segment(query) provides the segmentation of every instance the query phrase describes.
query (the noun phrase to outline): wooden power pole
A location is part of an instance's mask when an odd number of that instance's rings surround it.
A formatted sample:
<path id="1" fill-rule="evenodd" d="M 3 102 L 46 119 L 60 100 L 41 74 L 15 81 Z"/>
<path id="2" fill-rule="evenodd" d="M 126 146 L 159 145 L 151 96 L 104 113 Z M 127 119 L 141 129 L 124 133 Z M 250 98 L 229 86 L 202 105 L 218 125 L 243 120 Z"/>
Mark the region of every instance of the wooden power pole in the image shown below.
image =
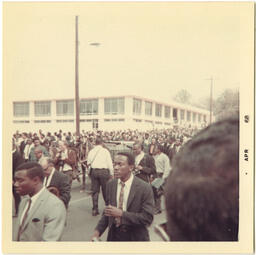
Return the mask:
<path id="1" fill-rule="evenodd" d="M 79 61 L 78 44 L 79 44 L 78 39 L 78 16 L 76 16 L 76 32 L 75 49 L 75 96 L 76 120 L 76 135 L 79 136 L 80 134 L 80 110 L 79 93 L 79 69 L 78 64 L 79 66 Z"/>

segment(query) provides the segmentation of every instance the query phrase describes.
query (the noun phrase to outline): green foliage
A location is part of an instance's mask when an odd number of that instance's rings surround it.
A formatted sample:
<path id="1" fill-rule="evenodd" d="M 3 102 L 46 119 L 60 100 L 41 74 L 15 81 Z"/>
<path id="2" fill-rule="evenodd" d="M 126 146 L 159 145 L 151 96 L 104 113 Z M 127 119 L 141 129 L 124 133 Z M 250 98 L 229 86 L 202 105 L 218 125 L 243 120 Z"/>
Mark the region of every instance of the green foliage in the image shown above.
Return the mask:
<path id="1" fill-rule="evenodd" d="M 175 95 L 173 99 L 176 101 L 180 103 L 186 104 L 190 104 L 191 102 L 191 95 L 187 90 L 183 89 L 181 90 Z"/>

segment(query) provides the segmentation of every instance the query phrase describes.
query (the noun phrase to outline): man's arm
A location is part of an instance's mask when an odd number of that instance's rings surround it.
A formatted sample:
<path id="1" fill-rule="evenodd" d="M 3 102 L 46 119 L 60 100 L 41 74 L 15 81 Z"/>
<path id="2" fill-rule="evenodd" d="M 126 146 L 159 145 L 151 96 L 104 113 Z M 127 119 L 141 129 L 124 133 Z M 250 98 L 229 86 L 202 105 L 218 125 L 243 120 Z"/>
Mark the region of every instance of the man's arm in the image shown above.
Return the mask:
<path id="1" fill-rule="evenodd" d="M 44 229 L 42 239 L 44 241 L 59 241 L 61 238 L 64 228 L 66 220 L 66 210 L 63 203 L 59 201 L 57 202 L 59 203 L 54 203 L 48 211 L 44 225 Z"/>
<path id="2" fill-rule="evenodd" d="M 60 198 L 64 203 L 67 208 L 67 206 L 70 200 L 70 195 L 71 187 L 69 183 L 69 179 L 67 175 L 63 174 L 61 174 L 60 177 L 60 184 L 59 188 L 60 194 Z"/>
<path id="3" fill-rule="evenodd" d="M 167 157 L 164 157 L 164 168 L 163 179 L 167 178 L 171 170 L 170 161 L 168 157 L 169 156 L 163 155 Z"/>
<path id="4" fill-rule="evenodd" d="M 112 177 L 114 173 L 112 159 L 110 153 L 107 149 L 105 153 L 106 153 L 106 155 L 108 168 L 110 172 L 110 174 Z"/>

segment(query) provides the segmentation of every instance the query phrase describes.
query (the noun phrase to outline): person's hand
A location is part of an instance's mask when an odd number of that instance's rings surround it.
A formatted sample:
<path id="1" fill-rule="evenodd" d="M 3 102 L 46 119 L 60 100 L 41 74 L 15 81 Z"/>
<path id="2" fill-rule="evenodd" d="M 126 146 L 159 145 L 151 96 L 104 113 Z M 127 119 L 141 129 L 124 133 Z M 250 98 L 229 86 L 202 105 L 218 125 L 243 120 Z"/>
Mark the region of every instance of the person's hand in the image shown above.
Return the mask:
<path id="1" fill-rule="evenodd" d="M 98 240 L 100 235 L 99 231 L 97 230 L 95 230 L 91 238 L 91 241 L 95 241 L 95 239 Z"/>
<path id="2" fill-rule="evenodd" d="M 121 217 L 123 213 L 124 212 L 120 209 L 119 209 L 116 207 L 109 205 L 104 209 L 104 214 L 107 216 L 117 217 Z"/>
<path id="3" fill-rule="evenodd" d="M 136 169 L 141 170 L 144 168 L 140 165 L 139 164 L 136 168 Z"/>

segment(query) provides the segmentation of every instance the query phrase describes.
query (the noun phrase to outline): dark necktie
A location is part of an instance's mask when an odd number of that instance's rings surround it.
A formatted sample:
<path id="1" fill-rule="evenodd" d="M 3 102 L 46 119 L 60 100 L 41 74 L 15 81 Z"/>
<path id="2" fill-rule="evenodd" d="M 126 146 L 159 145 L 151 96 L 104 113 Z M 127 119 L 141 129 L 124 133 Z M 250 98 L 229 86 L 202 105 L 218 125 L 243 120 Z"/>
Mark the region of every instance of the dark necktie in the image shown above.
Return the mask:
<path id="1" fill-rule="evenodd" d="M 19 227 L 18 236 L 18 241 L 20 240 L 20 236 L 24 225 L 26 219 L 28 215 L 28 213 L 30 209 L 32 200 L 30 198 L 27 203 L 28 203 L 27 209 L 26 210 L 24 214 L 24 216 L 21 223 Z"/>
<path id="2" fill-rule="evenodd" d="M 119 198 L 118 209 L 121 209 L 122 211 L 123 207 L 124 191 L 125 184 L 124 182 L 119 183 L 121 184 L 121 188 Z M 116 223 L 116 227 L 119 227 L 121 224 L 121 217 L 116 217 L 115 219 Z"/>

